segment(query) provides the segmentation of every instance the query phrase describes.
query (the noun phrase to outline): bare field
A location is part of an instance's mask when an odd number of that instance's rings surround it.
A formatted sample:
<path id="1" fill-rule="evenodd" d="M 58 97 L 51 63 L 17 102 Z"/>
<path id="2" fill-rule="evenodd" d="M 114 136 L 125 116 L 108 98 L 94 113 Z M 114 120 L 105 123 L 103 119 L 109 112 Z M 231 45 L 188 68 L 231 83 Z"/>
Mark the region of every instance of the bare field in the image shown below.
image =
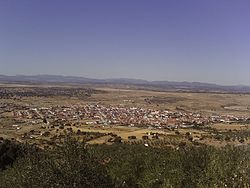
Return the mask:
<path id="1" fill-rule="evenodd" d="M 219 130 L 227 130 L 225 131 L 234 130 L 246 130 L 250 129 L 250 127 L 248 125 L 236 124 L 232 124 L 218 123 L 219 124 L 215 124 L 211 125 L 211 127 L 216 129 Z"/>
<path id="2" fill-rule="evenodd" d="M 150 91 L 140 90 L 116 89 L 104 88 L 97 88 L 108 92 L 105 94 L 98 94 L 94 95 L 89 98 L 89 102 L 98 102 L 104 104 L 120 104 L 134 106 L 139 106 L 149 108 L 169 109 L 173 110 L 179 107 L 181 109 L 188 111 L 196 111 L 206 113 L 219 113 L 236 115 L 250 115 L 250 110 L 247 108 L 250 107 L 250 94 L 229 94 L 217 93 L 219 94 L 211 93 L 201 93 L 163 92 Z M 231 106 L 232 103 L 235 104 L 234 108 L 224 108 L 227 106 Z"/>

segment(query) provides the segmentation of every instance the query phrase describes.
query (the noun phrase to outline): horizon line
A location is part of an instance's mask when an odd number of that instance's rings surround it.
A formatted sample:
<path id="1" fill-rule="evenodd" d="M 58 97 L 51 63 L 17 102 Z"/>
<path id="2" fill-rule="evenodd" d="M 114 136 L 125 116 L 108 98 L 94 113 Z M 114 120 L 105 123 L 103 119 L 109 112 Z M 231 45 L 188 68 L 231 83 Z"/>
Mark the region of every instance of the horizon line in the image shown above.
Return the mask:
<path id="1" fill-rule="evenodd" d="M 70 77 L 81 78 L 97 80 L 123 80 L 121 79 L 128 80 L 134 80 L 143 81 L 151 83 L 156 82 L 166 82 L 187 83 L 191 83 L 208 84 L 220 86 L 233 87 L 237 86 L 246 87 L 250 87 L 250 85 L 244 84 L 223 84 L 212 82 L 194 81 L 188 81 L 182 80 L 184 81 L 168 80 L 152 80 L 137 78 L 119 77 L 100 78 L 92 77 L 88 77 L 77 75 L 73 76 L 73 75 L 53 74 L 40 73 L 40 74 L 4 74 L 0 74 L 0 76 L 8 76 L 12 77 L 19 76 L 25 76 L 29 77 L 36 76 L 53 76 Z"/>

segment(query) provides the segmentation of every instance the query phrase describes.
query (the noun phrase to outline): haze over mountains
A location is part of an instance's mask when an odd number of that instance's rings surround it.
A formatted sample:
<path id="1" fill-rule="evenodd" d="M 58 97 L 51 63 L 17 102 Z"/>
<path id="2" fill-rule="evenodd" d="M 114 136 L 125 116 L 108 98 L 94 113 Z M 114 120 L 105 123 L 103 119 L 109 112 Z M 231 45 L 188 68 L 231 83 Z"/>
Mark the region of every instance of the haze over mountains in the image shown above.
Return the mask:
<path id="1" fill-rule="evenodd" d="M 217 92 L 227 92 L 250 93 L 250 86 L 235 85 L 233 86 L 226 86 L 208 83 L 195 82 L 191 82 L 161 81 L 150 81 L 139 79 L 120 78 L 112 79 L 94 79 L 90 78 L 73 76 L 51 75 L 33 75 L 29 76 L 25 75 L 18 75 L 14 76 L 0 75 L 0 83 L 14 83 L 37 84 L 45 84 L 49 83 L 58 84 L 87 84 L 100 85 L 129 86 L 144 87 L 148 87 L 158 89 L 176 90 L 191 91 L 198 91 L 202 92 L 203 91 L 208 92 L 206 91 Z"/>

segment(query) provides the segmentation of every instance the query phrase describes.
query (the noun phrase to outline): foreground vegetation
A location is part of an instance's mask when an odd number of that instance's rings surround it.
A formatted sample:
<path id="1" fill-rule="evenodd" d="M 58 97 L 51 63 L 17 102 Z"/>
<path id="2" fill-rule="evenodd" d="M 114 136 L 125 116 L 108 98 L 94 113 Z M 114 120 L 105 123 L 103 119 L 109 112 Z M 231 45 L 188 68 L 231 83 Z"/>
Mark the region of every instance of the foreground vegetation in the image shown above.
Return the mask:
<path id="1" fill-rule="evenodd" d="M 35 147 L 3 140 L 0 146 L 0 183 L 0 187 L 6 188 L 13 187 L 91 187 L 95 188 L 108 187 L 144 188 L 179 187 L 246 187 L 250 187 L 250 150 L 248 146 L 236 147 L 229 146 L 221 149 L 217 149 L 209 146 L 181 146 L 176 149 L 171 148 L 165 149 L 146 147 L 143 145 L 130 145 L 119 143 L 111 145 L 102 145 L 90 146 L 72 139 L 68 139 L 62 145 L 56 146 L 52 149 L 41 150 Z"/>

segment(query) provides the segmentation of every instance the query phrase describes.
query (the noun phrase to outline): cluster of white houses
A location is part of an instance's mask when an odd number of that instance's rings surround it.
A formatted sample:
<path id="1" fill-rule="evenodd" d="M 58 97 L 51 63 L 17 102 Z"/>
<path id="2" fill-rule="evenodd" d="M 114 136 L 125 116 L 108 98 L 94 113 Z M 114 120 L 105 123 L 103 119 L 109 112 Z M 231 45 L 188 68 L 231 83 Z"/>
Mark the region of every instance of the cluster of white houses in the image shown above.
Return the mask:
<path id="1" fill-rule="evenodd" d="M 208 125 L 209 124 L 219 122 L 246 121 L 249 118 L 245 117 L 239 117 L 228 115 L 216 115 L 206 116 L 199 113 L 192 113 L 180 111 L 157 110 L 151 109 L 147 109 L 135 107 L 111 106 L 106 106 L 95 104 L 91 104 L 87 105 L 81 105 L 59 106 L 52 106 L 48 108 L 43 107 L 37 108 L 26 108 L 22 110 L 13 110 L 13 116 L 16 118 L 20 118 L 28 120 L 44 120 L 48 122 L 56 120 L 65 120 L 69 122 L 74 121 L 78 121 L 87 124 L 116 125 L 139 126 L 150 126 L 159 128 L 180 127 L 187 127 Z"/>

